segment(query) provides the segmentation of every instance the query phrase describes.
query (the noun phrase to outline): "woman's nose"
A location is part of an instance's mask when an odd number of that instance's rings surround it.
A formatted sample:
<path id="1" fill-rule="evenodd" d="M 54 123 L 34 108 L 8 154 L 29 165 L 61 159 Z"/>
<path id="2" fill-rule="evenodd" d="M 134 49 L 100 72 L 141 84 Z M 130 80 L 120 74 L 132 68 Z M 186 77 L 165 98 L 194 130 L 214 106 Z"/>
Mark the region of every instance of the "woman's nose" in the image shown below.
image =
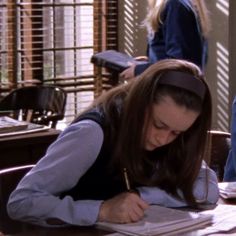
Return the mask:
<path id="1" fill-rule="evenodd" d="M 157 139 L 157 140 L 159 144 L 160 145 L 164 145 L 168 143 L 170 139 L 170 131 L 162 131 L 162 132 L 158 134 Z"/>

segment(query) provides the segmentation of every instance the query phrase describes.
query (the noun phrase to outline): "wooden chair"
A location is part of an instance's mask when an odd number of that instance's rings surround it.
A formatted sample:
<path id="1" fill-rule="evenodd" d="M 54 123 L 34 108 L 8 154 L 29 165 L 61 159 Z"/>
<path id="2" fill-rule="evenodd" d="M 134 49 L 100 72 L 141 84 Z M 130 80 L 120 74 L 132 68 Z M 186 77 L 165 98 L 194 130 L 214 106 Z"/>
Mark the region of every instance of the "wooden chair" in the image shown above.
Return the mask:
<path id="1" fill-rule="evenodd" d="M 13 83 L 9 81 L 5 82 L 0 81 L 0 100 L 8 94 L 14 89 L 21 87 L 28 86 L 38 85 L 42 85 L 42 81 L 35 79 L 30 80 L 18 81 L 16 82 L 18 83 Z"/>
<path id="2" fill-rule="evenodd" d="M 9 234 L 17 233 L 23 231 L 26 227 L 30 227 L 28 224 L 20 222 L 10 219 L 7 213 L 6 206 L 10 195 L 13 190 L 14 190 L 21 179 L 34 165 L 23 165 L 25 166 L 20 166 L 6 169 L 0 170 L 0 231 L 4 233 Z"/>
<path id="3" fill-rule="evenodd" d="M 211 157 L 210 166 L 216 173 L 219 181 L 221 182 L 223 179 L 224 173 L 224 169 L 228 155 L 230 149 L 231 143 L 231 134 L 227 132 L 224 132 L 215 130 L 211 130 L 210 132 L 211 138 L 211 145 L 212 143 L 211 151 Z"/>
<path id="4" fill-rule="evenodd" d="M 7 95 L 0 101 L 0 114 L 2 115 L 6 114 L 7 115 L 11 114 L 12 117 L 16 119 L 22 118 L 22 119 L 33 123 L 47 125 L 53 128 L 55 128 L 58 121 L 64 119 L 66 100 L 67 96 L 66 91 L 61 88 L 56 86 L 46 85 L 38 86 L 29 86 L 18 88 L 12 91 Z"/>

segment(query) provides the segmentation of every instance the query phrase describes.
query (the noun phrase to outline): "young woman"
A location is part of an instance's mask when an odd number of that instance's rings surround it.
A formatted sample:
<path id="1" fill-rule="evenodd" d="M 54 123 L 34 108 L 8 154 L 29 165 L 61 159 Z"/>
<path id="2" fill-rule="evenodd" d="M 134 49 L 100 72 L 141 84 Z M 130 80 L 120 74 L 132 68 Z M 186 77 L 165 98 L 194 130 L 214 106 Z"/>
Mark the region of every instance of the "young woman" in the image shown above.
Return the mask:
<path id="1" fill-rule="evenodd" d="M 49 147 L 46 154 L 37 164 L 21 181 L 10 197 L 8 204 L 8 213 L 12 218 L 46 226 L 54 224 L 93 225 L 97 220 L 122 223 L 139 221 L 143 215 L 149 204 L 158 204 L 169 207 L 177 207 L 188 206 L 197 207 L 199 203 L 216 203 L 219 197 L 216 174 L 206 165 L 208 151 L 207 134 L 211 124 L 211 96 L 207 85 L 199 68 L 190 62 L 172 59 L 161 61 L 151 66 L 137 79 L 110 90 L 101 96 L 66 129 L 62 132 L 58 139 Z"/>
<path id="2" fill-rule="evenodd" d="M 208 48 L 207 43 L 208 34 L 210 29 L 210 21 L 208 11 L 204 2 L 204 0 L 148 0 L 148 13 L 144 22 L 148 33 L 148 46 L 147 51 L 148 63 L 143 65 L 133 65 L 129 68 L 121 73 L 120 80 L 128 80 L 138 75 L 152 64 L 160 60 L 169 58 L 184 59 L 192 62 L 198 65 L 203 71 L 206 64 Z"/>

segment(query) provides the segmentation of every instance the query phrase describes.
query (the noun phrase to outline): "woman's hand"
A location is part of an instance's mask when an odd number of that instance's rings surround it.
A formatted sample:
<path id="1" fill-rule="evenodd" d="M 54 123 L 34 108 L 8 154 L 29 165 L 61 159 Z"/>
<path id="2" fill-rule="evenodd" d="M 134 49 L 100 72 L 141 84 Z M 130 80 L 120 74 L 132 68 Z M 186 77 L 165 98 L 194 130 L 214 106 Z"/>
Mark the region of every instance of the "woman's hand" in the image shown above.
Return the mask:
<path id="1" fill-rule="evenodd" d="M 127 192 L 128 193 L 123 193 L 103 202 L 100 209 L 98 219 L 99 221 L 103 221 L 117 223 L 126 223 L 135 222 L 141 219 L 144 215 L 144 211 L 148 208 L 148 204 L 139 197 L 139 195 L 135 193 L 131 193 Z"/>
<path id="2" fill-rule="evenodd" d="M 131 64 L 130 67 L 129 67 L 121 73 L 120 74 L 119 78 L 120 82 L 129 82 L 129 80 L 133 79 L 135 77 L 134 72 L 136 64 L 135 66 L 135 64 Z"/>
<path id="3" fill-rule="evenodd" d="M 146 56 L 138 56 L 134 58 L 136 61 L 148 61 L 148 57 Z"/>

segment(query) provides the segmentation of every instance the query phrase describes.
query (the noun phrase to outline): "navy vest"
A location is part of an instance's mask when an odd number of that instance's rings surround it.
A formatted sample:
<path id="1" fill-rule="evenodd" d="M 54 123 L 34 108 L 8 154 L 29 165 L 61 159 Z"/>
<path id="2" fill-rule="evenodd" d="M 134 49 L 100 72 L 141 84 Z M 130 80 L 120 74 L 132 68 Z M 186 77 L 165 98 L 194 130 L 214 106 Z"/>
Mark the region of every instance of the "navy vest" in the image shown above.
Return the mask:
<path id="1" fill-rule="evenodd" d="M 95 162 L 85 174 L 80 179 L 75 187 L 69 191 L 62 194 L 62 196 L 70 195 L 75 200 L 83 199 L 104 200 L 108 199 L 126 190 L 125 186 L 125 182 L 121 174 L 119 174 L 118 170 L 111 169 L 109 165 L 111 159 L 111 155 L 114 148 L 113 144 L 109 142 L 109 133 L 110 129 L 109 124 L 101 111 L 96 109 L 90 111 L 77 118 L 73 123 L 86 119 L 92 120 L 96 122 L 100 125 L 103 130 L 104 134 L 104 139 L 102 147 L 100 152 Z"/>

